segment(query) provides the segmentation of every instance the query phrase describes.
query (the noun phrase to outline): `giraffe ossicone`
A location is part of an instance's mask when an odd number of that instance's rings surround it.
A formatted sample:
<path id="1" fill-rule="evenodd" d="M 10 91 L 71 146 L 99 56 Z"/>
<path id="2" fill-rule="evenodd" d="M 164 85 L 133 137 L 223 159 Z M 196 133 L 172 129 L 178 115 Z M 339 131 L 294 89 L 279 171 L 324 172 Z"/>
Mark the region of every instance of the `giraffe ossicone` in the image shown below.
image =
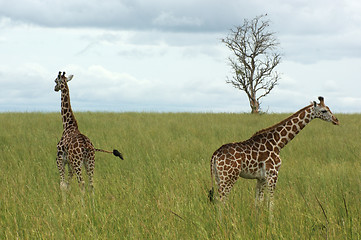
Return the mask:
<path id="1" fill-rule="evenodd" d="M 118 150 L 108 151 L 94 148 L 94 147 L 90 139 L 79 131 L 77 122 L 73 113 L 70 102 L 69 90 L 67 82 L 69 82 L 73 77 L 73 75 L 65 76 L 65 72 L 60 72 L 55 80 L 56 84 L 54 88 L 55 92 L 61 91 L 61 111 L 63 126 L 63 133 L 61 138 L 57 145 L 57 164 L 60 175 L 60 186 L 61 190 L 67 189 L 69 182 L 75 172 L 78 181 L 82 189 L 84 189 L 84 181 L 82 175 L 82 167 L 84 164 L 89 180 L 89 184 L 92 190 L 93 188 L 93 177 L 95 158 L 95 152 L 98 151 L 112 154 L 122 159 L 123 161 L 123 156 Z M 65 166 L 68 165 L 68 180 L 65 179 Z"/>
<path id="2" fill-rule="evenodd" d="M 256 132 L 252 137 L 245 141 L 225 144 L 215 151 L 212 156 L 210 164 L 212 183 L 212 187 L 208 194 L 211 201 L 214 199 L 214 191 L 213 182 L 215 182 L 218 188 L 218 194 L 221 201 L 225 202 L 227 197 L 236 181 L 240 177 L 248 179 L 257 179 L 256 192 L 256 205 L 264 200 L 264 190 L 268 186 L 269 194 L 269 203 L 270 213 L 272 216 L 273 196 L 278 178 L 278 174 L 281 164 L 281 159 L 279 155 L 282 148 L 289 142 L 313 119 L 318 118 L 328 122 L 332 122 L 335 125 L 339 125 L 339 121 L 325 104 L 323 97 L 319 97 L 319 103 L 313 102 L 282 121 L 268 128 Z"/>

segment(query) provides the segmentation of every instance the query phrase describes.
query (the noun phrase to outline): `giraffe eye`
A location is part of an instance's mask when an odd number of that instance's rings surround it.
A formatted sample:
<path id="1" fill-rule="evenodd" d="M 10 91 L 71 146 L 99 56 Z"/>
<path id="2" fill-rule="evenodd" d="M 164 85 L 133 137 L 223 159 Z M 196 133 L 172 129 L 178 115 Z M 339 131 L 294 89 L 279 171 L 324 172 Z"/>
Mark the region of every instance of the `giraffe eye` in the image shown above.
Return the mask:
<path id="1" fill-rule="evenodd" d="M 320 112 L 324 113 L 327 113 L 327 110 L 323 110 Z"/>

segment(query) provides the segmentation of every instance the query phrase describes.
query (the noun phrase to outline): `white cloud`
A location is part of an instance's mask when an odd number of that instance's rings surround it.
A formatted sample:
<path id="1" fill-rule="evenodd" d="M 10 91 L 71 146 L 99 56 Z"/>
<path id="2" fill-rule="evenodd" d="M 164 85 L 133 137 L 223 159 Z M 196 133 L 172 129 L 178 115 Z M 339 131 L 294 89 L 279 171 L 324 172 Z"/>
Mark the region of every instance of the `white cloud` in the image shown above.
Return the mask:
<path id="1" fill-rule="evenodd" d="M 361 63 L 361 59 L 350 58 L 346 59 L 322 61 L 312 64 L 308 64 L 296 63 L 291 61 L 285 62 L 280 66 L 280 71 L 287 72 L 282 78 L 279 85 L 272 93 L 267 100 L 267 105 L 278 111 L 291 111 L 292 106 L 296 106 L 301 107 L 309 102 L 317 99 L 317 96 L 324 96 L 326 102 L 334 112 L 361 112 L 361 104 L 356 104 L 360 98 L 359 90 L 360 84 L 359 78 L 361 71 L 358 67 Z M 352 105 L 345 104 L 344 99 L 352 99 L 356 103 Z"/>

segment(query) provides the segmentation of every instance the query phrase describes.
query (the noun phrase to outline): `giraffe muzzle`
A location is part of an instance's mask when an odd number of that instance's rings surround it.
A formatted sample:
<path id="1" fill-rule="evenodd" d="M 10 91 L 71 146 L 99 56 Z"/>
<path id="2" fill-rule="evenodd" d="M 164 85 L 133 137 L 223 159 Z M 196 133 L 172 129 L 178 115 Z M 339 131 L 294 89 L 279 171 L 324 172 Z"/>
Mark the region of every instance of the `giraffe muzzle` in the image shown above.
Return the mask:
<path id="1" fill-rule="evenodd" d="M 340 124 L 338 119 L 333 117 L 332 119 L 332 123 L 335 125 L 339 125 Z"/>

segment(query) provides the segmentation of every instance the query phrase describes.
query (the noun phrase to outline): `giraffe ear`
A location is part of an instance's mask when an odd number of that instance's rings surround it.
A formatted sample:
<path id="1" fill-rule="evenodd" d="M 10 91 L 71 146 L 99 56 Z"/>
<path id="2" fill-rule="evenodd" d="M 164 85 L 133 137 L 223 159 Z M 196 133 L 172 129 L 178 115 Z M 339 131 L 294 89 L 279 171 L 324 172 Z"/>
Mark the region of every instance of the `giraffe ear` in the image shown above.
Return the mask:
<path id="1" fill-rule="evenodd" d="M 324 102 L 324 98 L 321 96 L 318 97 L 318 98 L 320 102 L 321 107 L 322 106 L 325 106 Z"/>
<path id="2" fill-rule="evenodd" d="M 71 81 L 73 77 L 73 75 L 69 75 L 67 78 L 67 82 Z"/>

